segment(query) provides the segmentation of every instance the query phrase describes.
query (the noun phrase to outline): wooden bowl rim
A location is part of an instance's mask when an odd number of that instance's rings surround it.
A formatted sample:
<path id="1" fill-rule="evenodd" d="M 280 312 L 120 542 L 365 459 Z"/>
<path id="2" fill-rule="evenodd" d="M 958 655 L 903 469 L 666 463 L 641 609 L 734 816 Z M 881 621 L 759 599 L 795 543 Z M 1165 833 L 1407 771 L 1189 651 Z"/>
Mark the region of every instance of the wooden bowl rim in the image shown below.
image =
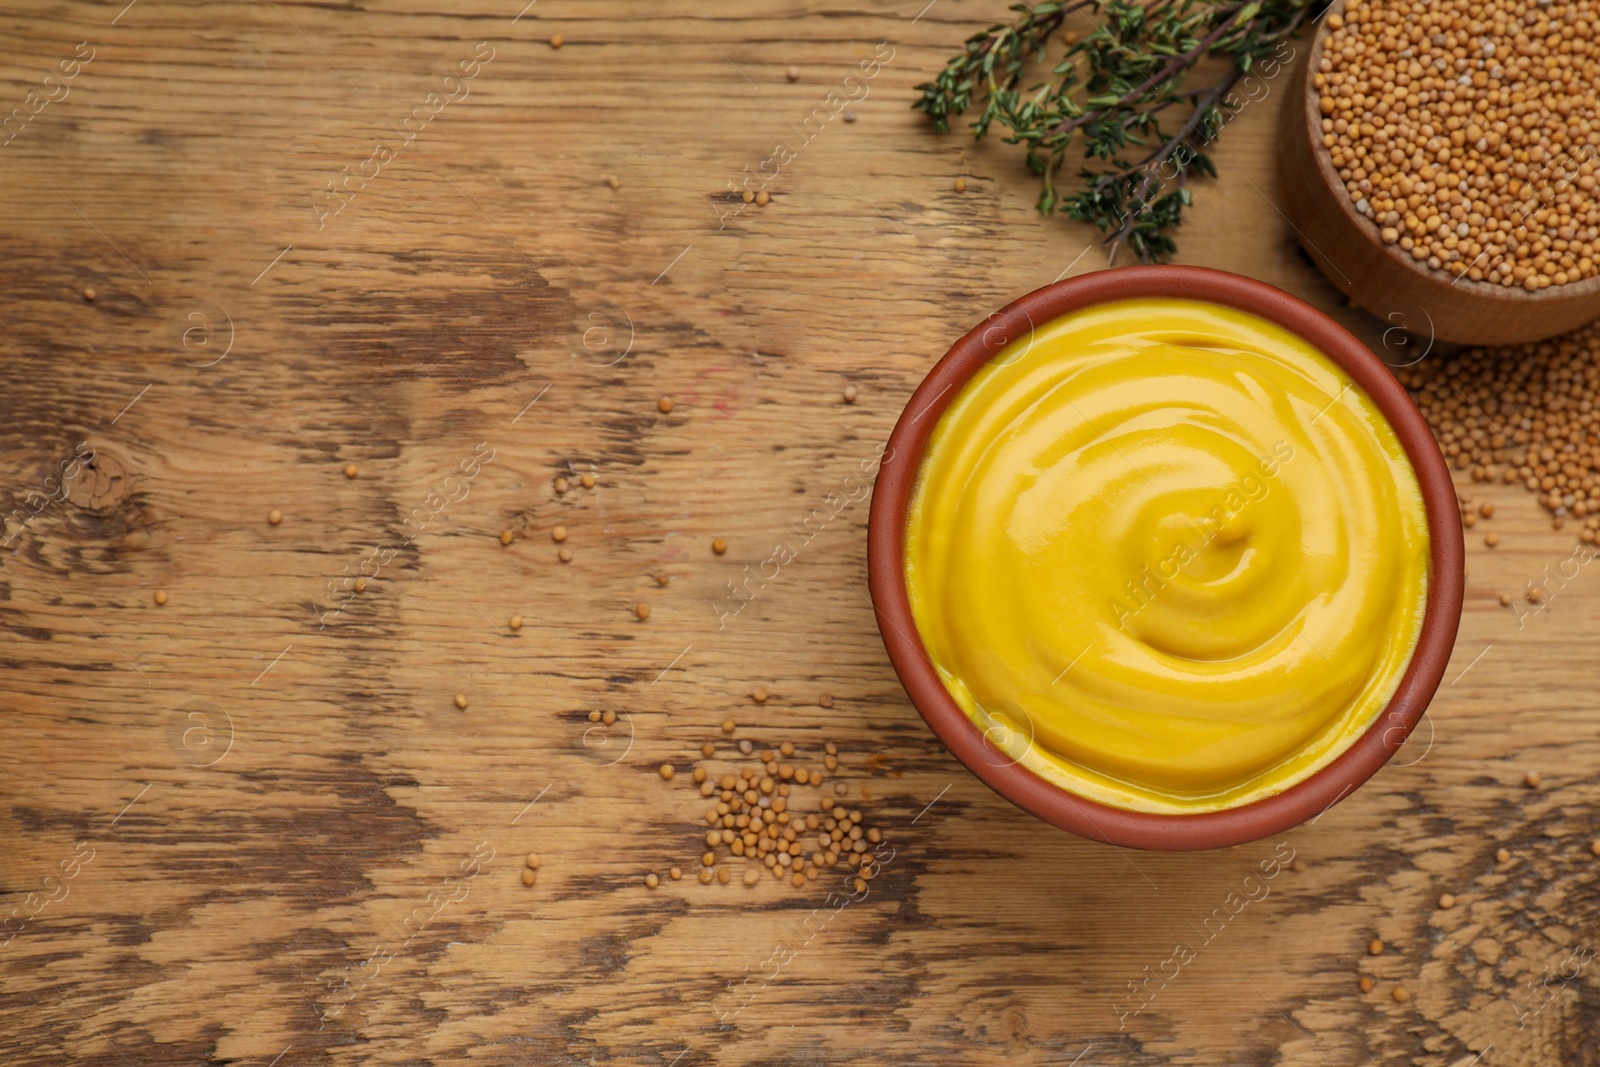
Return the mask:
<path id="1" fill-rule="evenodd" d="M 1218 270 L 1188 266 L 1136 266 L 1104 270 L 1053 283 L 1019 298 L 956 341 L 914 392 L 890 436 L 874 490 L 868 529 L 868 575 L 871 598 L 889 658 L 913 703 L 935 734 L 967 768 L 998 794 L 1042 820 L 1089 839 L 1142 849 L 1176 851 L 1216 848 L 1258 839 L 1320 816 L 1377 771 L 1408 737 L 1438 686 L 1451 654 L 1460 618 L 1464 581 L 1464 545 L 1456 495 L 1445 461 L 1423 417 L 1383 363 L 1346 329 L 1305 302 L 1262 282 Z M 1114 808 L 1068 792 L 1010 761 L 981 732 L 949 694 L 931 663 L 910 610 L 903 564 L 907 515 L 928 439 L 950 401 L 978 369 L 1012 339 L 1026 336 L 1036 325 L 1090 305 L 1137 297 L 1168 297 L 1207 301 L 1253 313 L 1298 334 L 1324 353 L 1364 389 L 1394 429 L 1416 473 L 1425 503 L 1430 543 L 1430 578 L 1423 625 L 1410 663 L 1389 703 L 1348 749 L 1310 777 L 1277 794 L 1234 808 L 1198 814 L 1162 814 Z"/>
<path id="2" fill-rule="evenodd" d="M 1326 16 L 1342 11 L 1344 0 L 1335 0 L 1320 17 L 1309 48 L 1302 80 L 1304 117 L 1308 145 L 1318 170 L 1346 221 L 1354 222 L 1359 233 L 1389 258 L 1429 286 L 1443 290 L 1457 289 L 1478 299 L 1528 304 L 1561 301 L 1600 301 L 1600 274 L 1537 291 L 1471 279 L 1464 274 L 1458 278 L 1441 269 L 1436 270 L 1399 249 L 1384 242 L 1378 225 L 1358 212 L 1337 170 L 1331 162 L 1331 152 L 1322 143 L 1320 94 L 1313 83 L 1330 28 Z"/>

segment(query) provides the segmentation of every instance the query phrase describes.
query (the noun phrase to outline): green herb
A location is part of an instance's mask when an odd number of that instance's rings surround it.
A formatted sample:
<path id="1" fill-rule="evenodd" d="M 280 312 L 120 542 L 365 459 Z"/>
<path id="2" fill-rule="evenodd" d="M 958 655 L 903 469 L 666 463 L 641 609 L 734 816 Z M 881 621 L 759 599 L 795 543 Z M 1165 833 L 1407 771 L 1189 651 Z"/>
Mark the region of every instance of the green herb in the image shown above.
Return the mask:
<path id="1" fill-rule="evenodd" d="M 982 139 L 997 122 L 1008 131 L 1005 142 L 1025 146 L 1028 166 L 1043 181 L 1037 208 L 1043 213 L 1059 211 L 1099 228 L 1113 260 L 1124 243 L 1143 261 L 1162 260 L 1177 249 L 1169 231 L 1181 223 L 1183 210 L 1191 201 L 1187 181 L 1191 173 L 1217 174 L 1205 147 L 1251 96 L 1236 95 L 1235 87 L 1255 71 L 1269 79 L 1294 52 L 1286 42 L 1307 18 L 1319 14 L 1328 0 L 1153 0 L 1145 4 L 1116 0 L 1051 0 L 1013 5 L 1017 18 L 974 35 L 934 81 L 918 86 L 924 95 L 913 107 L 930 115 L 941 132 L 976 102 L 982 107 L 972 125 L 976 137 Z M 1048 63 L 1052 37 L 1065 48 L 1044 82 L 1020 90 L 1026 69 Z M 1082 164 L 1074 189 L 1058 188 L 1057 177 L 1073 144 L 1081 142 Z M 1186 86 L 1193 68 L 1209 57 L 1226 65 L 1216 80 L 1194 88 Z M 1077 11 L 1100 19 L 1082 39 L 1054 37 Z"/>

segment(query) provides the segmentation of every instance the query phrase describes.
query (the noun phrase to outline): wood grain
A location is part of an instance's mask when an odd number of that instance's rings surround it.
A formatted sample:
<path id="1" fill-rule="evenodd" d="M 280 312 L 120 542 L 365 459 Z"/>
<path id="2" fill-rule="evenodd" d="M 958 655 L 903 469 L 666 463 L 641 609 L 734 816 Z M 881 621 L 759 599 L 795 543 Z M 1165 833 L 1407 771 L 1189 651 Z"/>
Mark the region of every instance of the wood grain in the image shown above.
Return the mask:
<path id="1" fill-rule="evenodd" d="M 932 134 L 908 103 L 961 39 L 1002 12 L 976 0 L 737 6 L 702 0 L 350 5 L 66 2 L 7 14 L 0 91 L 16 107 L 83 41 L 95 56 L 0 149 L 6 192 L 0 511 L 15 516 L 0 563 L 5 692 L 0 731 L 0 1050 L 6 1063 L 973 1064 L 1535 1064 L 1600 1062 L 1594 966 L 1563 963 L 1598 942 L 1592 834 L 1600 807 L 1592 648 L 1600 597 L 1586 568 L 1532 617 L 1497 604 L 1572 550 L 1528 495 L 1492 489 L 1500 548 L 1470 538 L 1468 603 L 1454 664 L 1419 736 L 1355 796 L 1285 838 L 1197 856 L 1128 854 L 1051 832 L 979 787 L 933 740 L 893 678 L 864 595 L 864 501 L 840 509 L 736 612 L 730 594 L 876 451 L 920 377 L 952 339 L 1020 292 L 1104 264 L 1089 232 L 1033 213 L 1033 183 L 1010 148 Z M 884 830 L 895 854 L 864 899 L 832 910 L 825 886 L 641 884 L 644 872 L 694 867 L 704 846 L 691 760 L 728 716 L 756 743 L 839 744 L 845 799 Z M 1279 81 L 1229 125 L 1214 155 L 1224 180 L 1198 187 L 1181 259 L 1261 277 L 1327 309 L 1398 363 L 1426 346 L 1346 305 L 1297 249 L 1272 182 Z M 330 217 L 326 185 L 360 169 L 418 106 L 438 112 Z M 844 118 L 804 124 L 883 43 L 893 50 Z M 730 194 L 782 144 L 791 149 L 760 208 Z M 1280 847 L 1296 858 L 1235 914 L 1228 902 Z M 490 48 L 460 100 L 427 103 L 474 56 Z M 95 456 L 63 489 L 45 481 L 83 445 Z M 543 856 L 536 887 L 518 880 L 525 852 Z M 557 494 L 554 480 L 587 472 L 597 485 Z"/>

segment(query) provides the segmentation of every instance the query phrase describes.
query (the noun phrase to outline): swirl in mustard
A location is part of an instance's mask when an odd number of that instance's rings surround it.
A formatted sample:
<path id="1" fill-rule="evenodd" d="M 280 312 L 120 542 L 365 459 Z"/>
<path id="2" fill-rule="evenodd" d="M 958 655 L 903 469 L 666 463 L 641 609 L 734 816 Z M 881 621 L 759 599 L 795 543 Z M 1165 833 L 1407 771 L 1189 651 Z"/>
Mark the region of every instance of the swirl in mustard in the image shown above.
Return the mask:
<path id="1" fill-rule="evenodd" d="M 1418 480 L 1393 430 L 1372 402 L 1332 361 L 1295 334 L 1248 313 L 1195 300 L 1137 299 L 1098 305 L 1043 324 L 988 362 L 950 403 L 931 435 L 908 517 L 904 570 L 912 611 L 927 653 L 954 698 L 1004 754 L 1070 792 L 1120 808 L 1165 813 L 1201 812 L 1243 805 L 1299 783 L 1342 753 L 1379 714 L 1407 667 L 1421 629 L 1428 581 L 1428 528 Z"/>

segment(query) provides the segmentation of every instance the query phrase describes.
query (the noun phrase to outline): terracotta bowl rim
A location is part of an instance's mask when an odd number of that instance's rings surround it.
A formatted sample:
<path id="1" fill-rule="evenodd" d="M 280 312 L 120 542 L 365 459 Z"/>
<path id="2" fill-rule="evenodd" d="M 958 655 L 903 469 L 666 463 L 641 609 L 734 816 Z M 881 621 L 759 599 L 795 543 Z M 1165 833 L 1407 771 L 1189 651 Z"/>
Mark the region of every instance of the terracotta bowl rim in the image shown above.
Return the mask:
<path id="1" fill-rule="evenodd" d="M 1446 463 L 1421 413 L 1382 361 L 1344 327 L 1300 299 L 1261 281 L 1202 266 L 1144 265 L 1103 270 L 1053 283 L 1015 300 L 959 339 L 931 370 L 909 400 L 888 441 L 875 486 L 868 526 L 869 586 L 879 628 L 892 663 L 914 705 L 935 734 L 968 769 L 998 794 L 1044 821 L 1084 837 L 1120 846 L 1166 851 L 1210 849 L 1256 840 L 1317 818 L 1368 779 L 1399 749 L 1421 718 L 1447 667 L 1460 619 L 1464 582 L 1464 544 L 1457 501 Z M 1346 751 L 1308 778 L 1279 793 L 1241 806 L 1198 814 L 1151 813 L 1111 807 L 1068 792 L 1021 767 L 991 744 L 954 701 L 931 665 L 910 611 L 903 568 L 906 517 L 927 441 L 949 401 L 981 366 L 1013 339 L 1068 312 L 1096 304 L 1138 297 L 1168 297 L 1207 301 L 1252 313 L 1298 334 L 1334 361 L 1374 402 L 1394 430 L 1418 478 L 1425 505 L 1429 537 L 1430 579 L 1422 628 L 1412 660 L 1385 709 Z"/>

